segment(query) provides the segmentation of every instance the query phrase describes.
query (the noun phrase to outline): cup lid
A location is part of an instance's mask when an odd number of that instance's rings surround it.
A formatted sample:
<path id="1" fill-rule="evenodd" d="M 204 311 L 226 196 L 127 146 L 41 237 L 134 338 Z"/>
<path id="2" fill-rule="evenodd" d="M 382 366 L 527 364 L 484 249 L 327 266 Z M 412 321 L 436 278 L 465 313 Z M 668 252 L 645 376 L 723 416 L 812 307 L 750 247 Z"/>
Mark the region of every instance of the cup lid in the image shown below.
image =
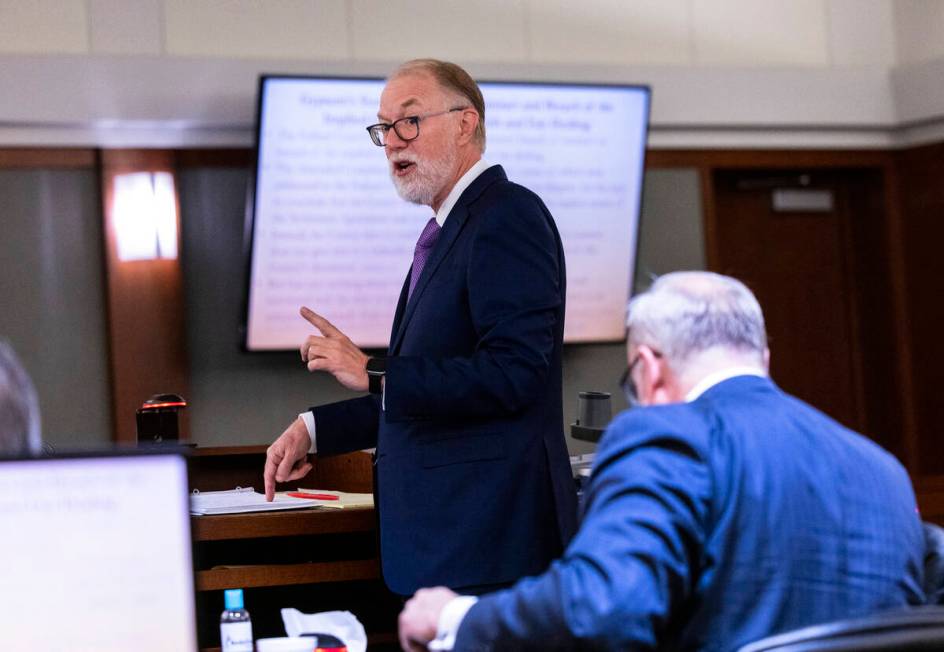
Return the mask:
<path id="1" fill-rule="evenodd" d="M 256 648 L 257 652 L 314 652 L 316 640 L 308 637 L 274 637 L 259 639 L 256 642 Z"/>
<path id="2" fill-rule="evenodd" d="M 612 395 L 608 392 L 592 391 L 583 391 L 578 393 L 579 398 L 583 399 L 598 400 L 610 399 Z"/>

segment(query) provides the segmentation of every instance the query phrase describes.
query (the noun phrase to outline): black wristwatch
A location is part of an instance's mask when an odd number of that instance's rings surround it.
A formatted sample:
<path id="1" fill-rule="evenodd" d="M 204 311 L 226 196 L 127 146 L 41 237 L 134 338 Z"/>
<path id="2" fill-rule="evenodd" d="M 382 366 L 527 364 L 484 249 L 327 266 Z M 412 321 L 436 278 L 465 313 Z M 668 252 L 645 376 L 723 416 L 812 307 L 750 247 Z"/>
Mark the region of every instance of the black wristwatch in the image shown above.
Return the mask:
<path id="1" fill-rule="evenodd" d="M 385 375 L 386 367 L 386 358 L 382 357 L 369 357 L 366 366 L 369 382 L 369 392 L 373 394 L 382 394 L 383 387 L 382 382 Z"/>

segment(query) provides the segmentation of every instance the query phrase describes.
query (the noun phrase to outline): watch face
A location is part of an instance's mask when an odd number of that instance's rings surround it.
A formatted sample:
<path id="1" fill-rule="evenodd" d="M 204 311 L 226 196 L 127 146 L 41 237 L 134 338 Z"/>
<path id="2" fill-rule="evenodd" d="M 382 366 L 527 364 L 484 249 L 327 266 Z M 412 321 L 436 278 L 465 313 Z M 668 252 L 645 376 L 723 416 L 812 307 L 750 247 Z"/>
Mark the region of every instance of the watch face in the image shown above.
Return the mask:
<path id="1" fill-rule="evenodd" d="M 368 359 L 366 366 L 366 369 L 369 374 L 381 375 L 385 373 L 385 358 L 373 357 Z"/>

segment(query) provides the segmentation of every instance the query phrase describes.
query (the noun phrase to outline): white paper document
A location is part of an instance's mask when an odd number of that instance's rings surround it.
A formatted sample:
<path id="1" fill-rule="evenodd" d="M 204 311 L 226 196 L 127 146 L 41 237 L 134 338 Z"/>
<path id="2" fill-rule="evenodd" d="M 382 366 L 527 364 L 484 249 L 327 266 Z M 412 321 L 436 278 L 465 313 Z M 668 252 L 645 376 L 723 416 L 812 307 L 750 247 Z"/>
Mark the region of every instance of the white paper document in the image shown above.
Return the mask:
<path id="1" fill-rule="evenodd" d="M 229 514 L 296 509 L 316 507 L 311 500 L 290 497 L 282 494 L 277 494 L 272 502 L 266 502 L 265 495 L 254 491 L 250 486 L 227 491 L 195 492 L 190 495 L 190 513 L 196 515 L 208 515 Z"/>

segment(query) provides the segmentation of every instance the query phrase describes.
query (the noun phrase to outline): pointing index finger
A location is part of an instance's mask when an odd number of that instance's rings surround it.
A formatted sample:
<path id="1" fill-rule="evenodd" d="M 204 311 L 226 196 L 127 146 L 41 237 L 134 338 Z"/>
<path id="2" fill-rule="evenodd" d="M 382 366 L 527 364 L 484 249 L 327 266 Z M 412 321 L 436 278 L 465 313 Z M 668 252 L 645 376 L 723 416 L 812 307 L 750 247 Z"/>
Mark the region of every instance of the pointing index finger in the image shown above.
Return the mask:
<path id="1" fill-rule="evenodd" d="M 275 477 L 279 459 L 277 453 L 267 454 L 267 457 L 264 468 L 264 482 L 266 501 L 272 501 L 274 497 L 276 480 Z"/>
<path id="2" fill-rule="evenodd" d="M 326 336 L 342 335 L 340 331 L 326 319 L 303 305 L 300 310 L 300 315 L 307 321 L 314 326 Z"/>

